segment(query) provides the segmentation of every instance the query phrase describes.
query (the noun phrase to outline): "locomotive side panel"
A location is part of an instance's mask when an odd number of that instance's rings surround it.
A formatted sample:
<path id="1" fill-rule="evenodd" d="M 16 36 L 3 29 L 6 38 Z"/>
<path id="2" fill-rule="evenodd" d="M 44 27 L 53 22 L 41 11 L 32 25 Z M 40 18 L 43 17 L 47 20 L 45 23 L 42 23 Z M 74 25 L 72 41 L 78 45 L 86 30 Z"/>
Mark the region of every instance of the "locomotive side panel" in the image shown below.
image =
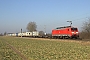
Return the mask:
<path id="1" fill-rule="evenodd" d="M 64 29 L 52 30 L 52 36 L 65 36 L 69 35 L 69 33 L 68 28 L 64 28 Z"/>

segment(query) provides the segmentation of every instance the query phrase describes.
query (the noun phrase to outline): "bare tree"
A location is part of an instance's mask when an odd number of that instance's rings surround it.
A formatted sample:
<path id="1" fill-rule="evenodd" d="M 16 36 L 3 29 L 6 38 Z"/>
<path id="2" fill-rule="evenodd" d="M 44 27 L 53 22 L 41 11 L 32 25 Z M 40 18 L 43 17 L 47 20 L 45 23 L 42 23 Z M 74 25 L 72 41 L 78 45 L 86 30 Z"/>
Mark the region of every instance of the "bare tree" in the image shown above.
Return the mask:
<path id="1" fill-rule="evenodd" d="M 2 32 L 0 35 L 1 36 L 3 36 Z"/>
<path id="2" fill-rule="evenodd" d="M 37 28 L 36 22 L 29 22 L 27 26 L 27 30 L 30 32 L 36 31 L 36 27 Z"/>
<path id="3" fill-rule="evenodd" d="M 82 30 L 83 31 L 87 33 L 90 33 L 90 19 L 87 20 L 87 21 L 83 23 Z"/>
<path id="4" fill-rule="evenodd" d="M 88 20 L 84 22 L 82 28 L 82 32 L 80 34 L 81 38 L 85 38 L 86 39 L 90 38 L 90 19 L 88 19 Z"/>

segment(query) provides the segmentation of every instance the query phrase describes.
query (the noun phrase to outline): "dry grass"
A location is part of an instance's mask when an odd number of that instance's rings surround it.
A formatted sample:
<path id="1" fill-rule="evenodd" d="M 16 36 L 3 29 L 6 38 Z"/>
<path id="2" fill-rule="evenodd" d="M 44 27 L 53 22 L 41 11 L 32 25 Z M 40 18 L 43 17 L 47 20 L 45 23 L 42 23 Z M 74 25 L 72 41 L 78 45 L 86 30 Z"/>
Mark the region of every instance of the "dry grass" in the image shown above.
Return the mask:
<path id="1" fill-rule="evenodd" d="M 24 38 L 18 37 L 20 38 L 16 37 L 15 38 L 13 37 L 2 37 L 2 38 L 14 47 L 22 54 L 26 57 L 28 58 L 28 60 L 31 60 L 29 59 L 33 60 L 89 60 L 90 58 L 90 42 L 89 41 L 79 40 L 68 40 L 54 39 L 50 39 L 36 38 Z"/>

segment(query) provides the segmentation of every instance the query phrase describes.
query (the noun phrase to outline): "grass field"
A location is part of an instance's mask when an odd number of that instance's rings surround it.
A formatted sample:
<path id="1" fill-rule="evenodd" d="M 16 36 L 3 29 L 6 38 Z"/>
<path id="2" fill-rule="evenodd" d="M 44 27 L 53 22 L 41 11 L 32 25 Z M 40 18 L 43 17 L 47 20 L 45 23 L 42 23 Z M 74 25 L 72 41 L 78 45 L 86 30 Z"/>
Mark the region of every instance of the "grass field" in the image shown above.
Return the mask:
<path id="1" fill-rule="evenodd" d="M 0 37 L 0 58 L 1 58 L 0 60 L 22 60 L 22 55 L 26 58 L 28 59 L 26 60 L 89 60 L 90 58 L 90 42 L 84 41 L 67 40 L 49 40 L 45 39 L 47 40 L 39 39 L 41 40 L 37 39 L 24 38 L 8 37 Z M 20 53 L 17 53 L 18 52 Z"/>

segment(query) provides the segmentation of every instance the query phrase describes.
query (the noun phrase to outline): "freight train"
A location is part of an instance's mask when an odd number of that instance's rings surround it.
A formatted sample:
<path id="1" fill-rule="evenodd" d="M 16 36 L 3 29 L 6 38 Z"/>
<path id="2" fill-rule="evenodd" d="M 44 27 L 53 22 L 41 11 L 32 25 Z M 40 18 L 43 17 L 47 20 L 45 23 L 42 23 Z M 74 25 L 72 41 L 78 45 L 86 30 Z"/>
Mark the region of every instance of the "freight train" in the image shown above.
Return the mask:
<path id="1" fill-rule="evenodd" d="M 79 38 L 79 34 L 78 29 L 77 27 L 67 26 L 63 26 L 65 27 L 59 27 L 55 29 L 53 29 L 51 35 L 47 36 L 49 35 L 45 35 L 42 37 L 52 38 L 63 38 L 61 39 L 68 38 L 77 38 L 75 39 Z M 39 34 L 39 32 L 35 31 L 34 32 L 30 32 L 18 33 L 12 34 L 8 34 L 8 36 L 16 36 L 21 37 L 19 36 L 26 37 L 41 37 Z"/>

